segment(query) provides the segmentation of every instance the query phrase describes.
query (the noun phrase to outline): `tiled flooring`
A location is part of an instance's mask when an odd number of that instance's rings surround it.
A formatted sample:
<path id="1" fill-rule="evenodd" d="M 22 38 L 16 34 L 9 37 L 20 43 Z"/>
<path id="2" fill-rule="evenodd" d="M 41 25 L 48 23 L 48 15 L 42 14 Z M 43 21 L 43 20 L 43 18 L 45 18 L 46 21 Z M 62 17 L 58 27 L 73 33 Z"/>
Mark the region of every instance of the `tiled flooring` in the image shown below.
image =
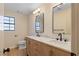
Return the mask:
<path id="1" fill-rule="evenodd" d="M 26 53 L 26 49 L 22 49 L 14 48 L 16 49 L 11 49 L 10 52 L 6 52 L 6 53 L 2 55 L 4 56 L 26 56 L 27 54 Z"/>

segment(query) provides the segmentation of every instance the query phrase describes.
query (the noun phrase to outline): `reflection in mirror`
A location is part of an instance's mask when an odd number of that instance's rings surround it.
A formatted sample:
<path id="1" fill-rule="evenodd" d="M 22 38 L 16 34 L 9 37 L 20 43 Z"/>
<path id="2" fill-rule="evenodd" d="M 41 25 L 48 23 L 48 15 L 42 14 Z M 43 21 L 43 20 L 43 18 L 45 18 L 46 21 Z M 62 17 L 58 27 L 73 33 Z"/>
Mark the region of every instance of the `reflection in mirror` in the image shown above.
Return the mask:
<path id="1" fill-rule="evenodd" d="M 35 32 L 38 33 L 43 33 L 44 31 L 44 14 L 43 13 L 41 14 L 36 16 L 35 21 Z"/>
<path id="2" fill-rule="evenodd" d="M 53 8 L 53 32 L 56 33 L 71 33 L 71 4 L 67 3 L 64 4 L 62 3 L 54 7 Z"/>

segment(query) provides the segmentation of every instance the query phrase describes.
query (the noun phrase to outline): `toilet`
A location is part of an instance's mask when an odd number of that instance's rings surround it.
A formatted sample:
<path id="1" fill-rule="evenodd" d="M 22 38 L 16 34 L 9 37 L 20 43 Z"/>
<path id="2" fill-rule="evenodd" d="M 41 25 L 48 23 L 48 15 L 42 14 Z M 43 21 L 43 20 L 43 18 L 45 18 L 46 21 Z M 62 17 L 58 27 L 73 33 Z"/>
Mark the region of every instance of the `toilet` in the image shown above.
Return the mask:
<path id="1" fill-rule="evenodd" d="M 25 49 L 26 47 L 26 41 L 24 40 L 20 40 L 18 43 L 19 50 L 20 49 Z"/>

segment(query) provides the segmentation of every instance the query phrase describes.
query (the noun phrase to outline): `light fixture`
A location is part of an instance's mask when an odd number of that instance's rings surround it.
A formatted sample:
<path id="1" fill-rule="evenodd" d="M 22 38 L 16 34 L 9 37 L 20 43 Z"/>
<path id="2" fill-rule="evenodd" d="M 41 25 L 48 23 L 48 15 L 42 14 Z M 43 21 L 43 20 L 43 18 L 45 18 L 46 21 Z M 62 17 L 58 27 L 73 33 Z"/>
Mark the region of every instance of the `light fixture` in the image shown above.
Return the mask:
<path id="1" fill-rule="evenodd" d="M 39 12 L 40 12 L 40 8 L 36 9 L 34 12 L 33 10 L 33 14 L 35 14 Z"/>

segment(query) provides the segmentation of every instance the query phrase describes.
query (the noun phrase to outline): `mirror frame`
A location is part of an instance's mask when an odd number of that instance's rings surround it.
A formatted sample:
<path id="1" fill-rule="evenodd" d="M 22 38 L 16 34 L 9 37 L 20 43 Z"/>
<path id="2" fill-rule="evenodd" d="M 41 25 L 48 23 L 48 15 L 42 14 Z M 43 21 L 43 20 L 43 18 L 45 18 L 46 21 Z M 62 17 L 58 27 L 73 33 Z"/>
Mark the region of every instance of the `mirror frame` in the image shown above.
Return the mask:
<path id="1" fill-rule="evenodd" d="M 42 26 L 42 30 L 38 31 L 36 29 L 36 23 L 35 26 L 35 33 L 43 33 L 44 31 L 44 13 L 40 13 L 40 14 L 35 16 L 35 24 L 37 20 L 36 17 L 39 16 L 40 18 L 41 14 L 43 18 L 42 19 L 42 24 L 43 22 Z M 40 21 L 39 20 L 39 22 L 40 22 Z"/>
<path id="2" fill-rule="evenodd" d="M 64 29 L 54 29 L 54 8 L 59 7 L 57 6 L 64 4 L 62 3 L 58 4 L 56 6 L 52 7 L 52 31 L 54 34 L 58 34 L 54 31 L 64 31 Z"/>

